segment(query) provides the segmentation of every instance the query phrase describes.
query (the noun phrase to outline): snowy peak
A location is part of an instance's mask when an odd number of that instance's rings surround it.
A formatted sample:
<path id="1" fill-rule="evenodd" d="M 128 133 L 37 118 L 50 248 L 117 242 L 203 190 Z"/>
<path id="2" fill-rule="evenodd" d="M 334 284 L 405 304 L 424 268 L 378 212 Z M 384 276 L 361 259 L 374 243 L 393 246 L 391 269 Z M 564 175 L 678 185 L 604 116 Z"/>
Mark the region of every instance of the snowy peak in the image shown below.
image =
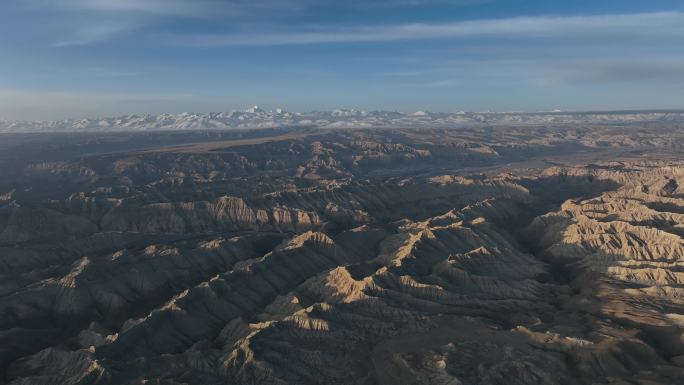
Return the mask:
<path id="1" fill-rule="evenodd" d="M 251 113 L 253 114 L 266 112 L 257 105 L 254 105 L 246 110 L 247 113 Z"/>

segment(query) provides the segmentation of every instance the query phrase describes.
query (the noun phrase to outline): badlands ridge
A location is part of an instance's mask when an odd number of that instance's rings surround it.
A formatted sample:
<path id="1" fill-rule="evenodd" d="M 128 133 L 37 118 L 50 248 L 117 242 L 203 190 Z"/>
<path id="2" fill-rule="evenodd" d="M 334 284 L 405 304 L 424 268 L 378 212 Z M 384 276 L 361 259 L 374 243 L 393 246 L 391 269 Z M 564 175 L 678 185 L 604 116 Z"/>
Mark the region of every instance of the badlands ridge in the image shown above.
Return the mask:
<path id="1" fill-rule="evenodd" d="M 0 151 L 0 383 L 19 384 L 483 384 L 677 384 L 684 376 L 684 131 L 677 122 L 665 119 L 644 123 L 566 123 L 527 126 L 405 129 L 274 128 L 254 131 L 195 131 L 127 133 L 4 134 Z"/>

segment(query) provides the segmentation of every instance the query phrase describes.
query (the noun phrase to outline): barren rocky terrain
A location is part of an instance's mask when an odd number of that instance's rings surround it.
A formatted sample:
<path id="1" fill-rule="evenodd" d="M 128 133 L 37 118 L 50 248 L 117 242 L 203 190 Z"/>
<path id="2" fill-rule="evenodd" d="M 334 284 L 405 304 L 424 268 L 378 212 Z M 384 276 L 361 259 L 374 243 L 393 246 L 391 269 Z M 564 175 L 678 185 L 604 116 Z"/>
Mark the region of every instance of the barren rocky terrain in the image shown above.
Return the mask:
<path id="1" fill-rule="evenodd" d="M 156 132 L 7 133 L 0 135 L 0 382 L 11 384 L 419 384 L 479 385 L 542 384 L 682 384 L 684 371 L 684 129 L 677 120 L 657 119 L 642 122 L 503 124 L 455 128 L 326 128 L 298 126 L 290 129 L 162 131 Z"/>

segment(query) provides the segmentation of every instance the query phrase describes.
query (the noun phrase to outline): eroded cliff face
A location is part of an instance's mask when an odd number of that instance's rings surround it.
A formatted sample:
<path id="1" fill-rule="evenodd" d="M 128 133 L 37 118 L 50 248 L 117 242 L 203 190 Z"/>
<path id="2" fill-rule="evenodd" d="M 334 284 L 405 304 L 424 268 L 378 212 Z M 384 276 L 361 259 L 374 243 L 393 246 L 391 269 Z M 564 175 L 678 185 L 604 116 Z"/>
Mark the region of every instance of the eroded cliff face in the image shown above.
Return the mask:
<path id="1" fill-rule="evenodd" d="M 632 334 L 634 339 L 658 351 L 668 364 L 681 365 L 684 361 L 683 306 L 681 265 L 684 260 L 684 241 L 682 237 L 684 195 L 677 182 L 684 177 L 682 165 L 638 163 L 629 165 L 608 163 L 603 169 L 589 168 L 575 168 L 564 170 L 568 175 L 585 175 L 617 181 L 621 187 L 589 199 L 578 199 L 565 202 L 560 210 L 537 218 L 528 228 L 531 233 L 542 234 L 538 244 L 540 256 L 550 263 L 562 264 L 569 272 L 569 285 L 576 292 L 566 303 L 568 308 L 610 322 L 624 332 Z M 659 377 L 653 374 L 638 373 L 645 380 Z M 666 373 L 669 369 L 663 368 L 658 373 Z"/>
<path id="2" fill-rule="evenodd" d="M 593 162 L 589 165 L 548 167 L 543 171 L 528 163 L 514 171 L 508 165 L 531 147 L 543 154 L 613 137 L 617 146 L 650 145 L 633 136 L 568 130 L 545 140 L 496 143 L 477 130 L 461 138 L 450 132 L 363 131 L 328 133 L 216 150 L 215 143 L 168 150 L 102 155 L 30 164 L 2 186 L 0 201 L 0 360 L 3 378 L 10 384 L 510 384 L 679 383 L 684 376 L 684 273 L 684 164 L 679 161 Z"/>

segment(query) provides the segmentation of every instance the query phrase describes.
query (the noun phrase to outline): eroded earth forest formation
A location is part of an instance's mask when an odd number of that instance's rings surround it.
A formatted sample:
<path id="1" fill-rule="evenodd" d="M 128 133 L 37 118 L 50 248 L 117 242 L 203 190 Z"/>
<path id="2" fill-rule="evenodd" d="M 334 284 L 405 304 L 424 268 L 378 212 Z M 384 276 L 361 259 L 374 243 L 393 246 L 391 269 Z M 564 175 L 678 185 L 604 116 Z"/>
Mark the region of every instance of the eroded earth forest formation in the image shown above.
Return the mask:
<path id="1" fill-rule="evenodd" d="M 508 125 L 462 129 L 305 129 L 107 133 L 4 134 L 0 146 L 0 382 L 16 385 L 81 384 L 422 384 L 478 385 L 587 384 L 682 384 L 684 372 L 684 126 L 675 122 L 627 124 Z"/>

